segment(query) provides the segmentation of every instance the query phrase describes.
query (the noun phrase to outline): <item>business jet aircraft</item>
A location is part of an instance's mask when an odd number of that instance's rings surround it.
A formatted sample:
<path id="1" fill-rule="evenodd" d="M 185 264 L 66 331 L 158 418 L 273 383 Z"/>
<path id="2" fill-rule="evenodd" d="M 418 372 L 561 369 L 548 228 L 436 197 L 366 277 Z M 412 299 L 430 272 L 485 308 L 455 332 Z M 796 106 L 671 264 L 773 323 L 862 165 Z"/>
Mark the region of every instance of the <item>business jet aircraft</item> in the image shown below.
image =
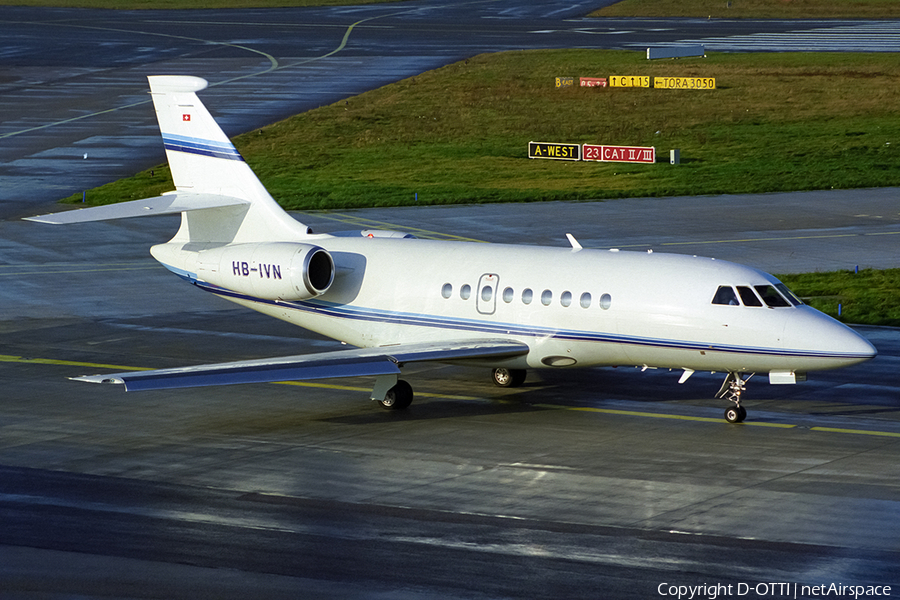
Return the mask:
<path id="1" fill-rule="evenodd" d="M 496 385 L 513 387 L 524 382 L 526 370 L 626 365 L 681 370 L 680 384 L 698 370 L 728 374 L 717 396 L 732 401 L 724 417 L 734 424 L 747 417 L 741 399 L 747 380 L 755 373 L 767 373 L 772 384 L 804 381 L 806 372 L 854 365 L 876 356 L 875 347 L 851 329 L 804 304 L 775 278 L 759 270 L 715 259 L 666 254 L 585 249 L 568 233 L 568 247 L 543 247 L 420 240 L 399 232 L 373 230 L 344 234 L 316 234 L 279 208 L 195 94 L 208 84 L 201 78 L 179 76 L 151 76 L 150 88 L 176 190 L 155 198 L 30 218 L 45 223 L 71 223 L 148 215 L 181 213 L 181 227 L 169 242 L 152 247 L 151 254 L 168 269 L 194 286 L 239 304 L 357 347 L 335 352 L 75 378 L 87 382 L 124 384 L 126 391 L 353 376 L 375 376 L 372 399 L 391 409 L 408 408 L 414 396 L 409 384 L 397 378 L 405 364 L 434 361 L 491 367 Z"/>

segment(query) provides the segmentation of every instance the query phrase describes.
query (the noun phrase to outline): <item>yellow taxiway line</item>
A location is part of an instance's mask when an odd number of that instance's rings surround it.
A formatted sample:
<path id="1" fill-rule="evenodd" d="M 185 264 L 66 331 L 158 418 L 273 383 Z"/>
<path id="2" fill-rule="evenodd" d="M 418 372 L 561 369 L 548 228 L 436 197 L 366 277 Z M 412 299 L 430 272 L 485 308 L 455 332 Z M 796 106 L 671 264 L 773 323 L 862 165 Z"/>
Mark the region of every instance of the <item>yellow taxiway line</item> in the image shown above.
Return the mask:
<path id="1" fill-rule="evenodd" d="M 644 418 L 667 419 L 707 423 L 724 424 L 724 419 L 650 412 L 588 407 L 572 407 L 560 405 L 539 403 L 529 405 L 535 408 L 625 416 Z M 58 366 L 65 366 L 118 371 L 147 371 L 153 368 L 128 366 L 44 358 L 30 358 L 11 355 L 0 355 L 0 363 L 36 364 Z M 895 438 L 900 438 L 899 432 L 814 426 L 807 429 L 810 431 Z M 276 384 L 339 391 L 347 391 L 367 393 L 372 390 L 368 387 L 363 387 L 304 381 L 283 381 Z M 420 392 L 416 392 L 417 397 L 470 401 L 475 401 L 484 399 L 479 397 Z M 746 426 L 782 429 L 794 429 L 802 426 L 799 424 L 750 421 L 741 424 Z"/>

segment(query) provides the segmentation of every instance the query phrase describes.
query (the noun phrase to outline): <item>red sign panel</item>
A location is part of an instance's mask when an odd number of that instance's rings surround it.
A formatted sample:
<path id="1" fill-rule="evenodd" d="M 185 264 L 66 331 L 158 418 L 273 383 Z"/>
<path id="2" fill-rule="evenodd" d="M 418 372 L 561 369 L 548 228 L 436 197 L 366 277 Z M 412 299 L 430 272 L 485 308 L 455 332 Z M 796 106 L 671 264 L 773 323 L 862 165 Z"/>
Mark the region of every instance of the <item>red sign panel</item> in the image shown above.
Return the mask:
<path id="1" fill-rule="evenodd" d="M 608 83 L 607 78 L 580 77 L 580 87 L 607 87 Z"/>
<path id="2" fill-rule="evenodd" d="M 597 145 L 584 144 L 583 147 L 582 160 L 589 161 L 618 162 L 645 163 L 655 163 L 656 160 L 654 147 L 637 147 Z"/>

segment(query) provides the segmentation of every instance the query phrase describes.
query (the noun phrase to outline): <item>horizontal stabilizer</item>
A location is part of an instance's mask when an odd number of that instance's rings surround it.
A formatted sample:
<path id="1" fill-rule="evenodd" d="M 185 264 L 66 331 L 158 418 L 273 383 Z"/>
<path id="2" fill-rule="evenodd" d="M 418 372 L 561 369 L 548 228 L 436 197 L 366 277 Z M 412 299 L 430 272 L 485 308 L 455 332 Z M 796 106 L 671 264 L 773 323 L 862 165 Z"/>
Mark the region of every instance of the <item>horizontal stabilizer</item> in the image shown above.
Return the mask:
<path id="1" fill-rule="evenodd" d="M 184 214 L 180 228 L 172 241 L 194 243 L 236 244 L 281 241 L 295 241 L 309 235 L 309 228 L 288 215 L 271 196 L 196 94 L 208 85 L 202 78 L 183 76 L 149 76 L 148 82 L 175 189 L 161 196 L 118 204 L 32 217 L 26 220 L 54 224 L 80 223 L 149 215 Z"/>
<path id="2" fill-rule="evenodd" d="M 365 348 L 332 352 L 164 369 L 78 377 L 74 380 L 96 383 L 124 384 L 127 391 L 184 388 L 234 384 L 321 379 L 325 378 L 400 374 L 400 366 L 407 362 L 444 361 L 482 358 L 500 358 L 526 354 L 529 349 L 527 345 L 503 340 L 483 340 L 476 341 L 412 344 L 375 348 Z"/>
<path id="3" fill-rule="evenodd" d="M 249 204 L 248 201 L 232 197 L 214 194 L 183 192 L 176 192 L 160 196 L 127 202 L 81 209 L 26 218 L 25 220 L 53 224 L 67 224 L 135 217 L 173 214 L 194 210 Z"/>

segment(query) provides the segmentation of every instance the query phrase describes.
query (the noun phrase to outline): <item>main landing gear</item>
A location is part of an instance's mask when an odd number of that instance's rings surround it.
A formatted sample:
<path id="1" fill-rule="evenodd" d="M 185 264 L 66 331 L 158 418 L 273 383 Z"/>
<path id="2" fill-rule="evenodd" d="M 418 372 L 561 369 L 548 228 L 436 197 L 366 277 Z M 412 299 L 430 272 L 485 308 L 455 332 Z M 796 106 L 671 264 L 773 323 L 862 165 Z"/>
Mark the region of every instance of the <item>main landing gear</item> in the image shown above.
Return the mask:
<path id="1" fill-rule="evenodd" d="M 411 385 L 404 380 L 398 380 L 395 386 L 389 389 L 384 398 L 380 402 L 383 408 L 391 410 L 400 410 L 408 408 L 413 401 L 414 395 Z"/>
<path id="2" fill-rule="evenodd" d="M 724 414 L 726 420 L 730 423 L 740 423 L 744 421 L 747 415 L 747 411 L 741 404 L 741 397 L 746 388 L 746 383 L 754 374 L 750 374 L 745 380 L 740 373 L 731 372 L 727 376 L 715 398 L 725 398 L 734 403 L 734 406 L 727 409 Z"/>
<path id="3" fill-rule="evenodd" d="M 520 387 L 524 382 L 528 372 L 524 369 L 495 368 L 492 372 L 492 380 L 494 384 L 500 387 Z"/>
<path id="4" fill-rule="evenodd" d="M 376 380 L 376 384 L 372 394 L 372 399 L 380 403 L 383 408 L 390 410 L 402 410 L 408 408 L 414 399 L 414 395 L 413 390 L 410 384 L 404 380 L 400 380 L 393 376 L 380 377 Z"/>
<path id="5" fill-rule="evenodd" d="M 414 398 L 413 390 L 410 384 L 404 380 L 397 379 L 396 375 L 388 375 L 377 378 L 371 398 L 376 401 L 384 408 L 388 410 L 403 410 L 410 406 Z M 495 385 L 502 387 L 519 387 L 524 383 L 527 373 L 526 369 L 517 369 L 497 368 L 492 370 L 492 380 Z"/>

